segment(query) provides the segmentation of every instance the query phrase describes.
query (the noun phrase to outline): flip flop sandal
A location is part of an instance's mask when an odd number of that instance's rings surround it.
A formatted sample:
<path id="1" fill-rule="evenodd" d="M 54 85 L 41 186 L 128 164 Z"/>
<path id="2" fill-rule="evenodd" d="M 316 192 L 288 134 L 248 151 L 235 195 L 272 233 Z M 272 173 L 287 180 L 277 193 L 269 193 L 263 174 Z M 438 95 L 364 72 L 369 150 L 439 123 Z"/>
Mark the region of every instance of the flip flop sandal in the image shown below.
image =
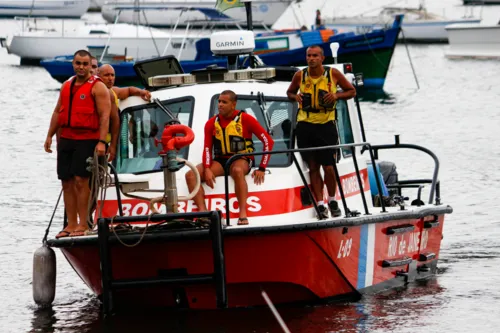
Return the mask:
<path id="1" fill-rule="evenodd" d="M 61 230 L 55 237 L 57 239 L 70 236 L 71 232 L 65 230 Z"/>
<path id="2" fill-rule="evenodd" d="M 84 236 L 86 234 L 87 230 L 76 230 L 70 233 L 70 237 L 80 236 Z"/>
<path id="3" fill-rule="evenodd" d="M 248 222 L 248 218 L 239 218 L 238 221 L 237 225 L 246 225 L 250 224 Z"/>

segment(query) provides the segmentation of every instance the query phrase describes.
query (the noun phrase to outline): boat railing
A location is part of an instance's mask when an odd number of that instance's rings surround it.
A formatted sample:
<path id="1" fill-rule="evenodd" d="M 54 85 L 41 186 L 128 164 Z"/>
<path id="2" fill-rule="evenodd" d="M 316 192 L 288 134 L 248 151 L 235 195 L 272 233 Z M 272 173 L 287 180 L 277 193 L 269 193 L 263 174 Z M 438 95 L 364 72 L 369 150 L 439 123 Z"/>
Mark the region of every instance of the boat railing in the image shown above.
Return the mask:
<path id="1" fill-rule="evenodd" d="M 422 184 L 431 184 L 428 202 L 429 204 L 433 203 L 435 196 L 435 204 L 437 205 L 441 204 L 440 191 L 440 183 L 438 179 L 439 169 L 440 165 L 438 157 L 429 149 L 418 145 L 412 144 L 400 143 L 399 135 L 395 135 L 395 144 L 377 145 L 371 146 L 376 160 L 378 158 L 380 150 L 399 149 L 412 149 L 416 150 L 421 151 L 427 154 L 432 158 L 434 162 L 434 166 L 433 175 L 431 179 L 415 179 L 399 181 L 391 186 L 397 188 L 400 195 L 401 195 L 401 189 L 406 188 L 417 187 Z"/>
<path id="2" fill-rule="evenodd" d="M 225 203 L 229 202 L 229 184 L 228 180 L 230 172 L 230 167 L 233 161 L 245 156 L 255 156 L 281 154 L 292 154 L 292 160 L 300 176 L 308 196 L 319 217 L 320 215 L 319 208 L 307 181 L 295 155 L 297 153 L 311 151 L 318 151 L 330 149 L 350 149 L 353 155 L 351 155 L 362 200 L 365 215 L 371 215 L 367 203 L 359 166 L 357 159 L 356 147 L 361 147 L 361 154 L 368 151 L 372 165 L 374 169 L 376 186 L 379 194 L 383 193 L 381 181 L 379 177 L 380 171 L 376 163 L 378 156 L 378 151 L 384 149 L 390 149 L 405 148 L 414 149 L 425 152 L 434 159 L 435 165 L 432 179 L 419 179 L 402 181 L 398 182 L 399 190 L 400 195 L 402 187 L 414 187 L 424 183 L 431 183 L 431 188 L 429 198 L 429 203 L 431 205 L 436 192 L 436 205 L 440 205 L 438 176 L 439 166 L 439 161 L 434 153 L 428 149 L 417 145 L 409 144 L 400 144 L 398 138 L 396 144 L 390 145 L 379 145 L 373 146 L 368 142 L 335 145 L 316 147 L 279 150 L 268 152 L 259 152 L 236 154 L 230 157 L 224 166 L 225 172 L 224 178 L 225 182 Z M 338 188 L 346 218 L 356 217 L 362 213 L 356 211 L 352 211 L 347 207 L 346 199 L 338 171 L 337 165 L 334 163 L 333 167 Z M 229 205 L 226 205 L 226 225 L 230 226 L 230 218 Z M 383 213 L 387 212 L 385 205 L 384 200 L 380 200 L 380 205 Z"/>
<path id="3" fill-rule="evenodd" d="M 227 298 L 225 265 L 221 217 L 220 212 L 212 211 L 208 212 L 176 213 L 144 215 L 140 216 L 119 216 L 111 218 L 98 218 L 98 241 L 101 272 L 103 311 L 105 315 L 112 313 L 114 309 L 114 293 L 116 289 L 146 288 L 156 286 L 187 284 L 214 284 L 216 293 L 216 303 L 218 308 L 227 308 Z M 129 237 L 123 234 L 111 239 L 111 225 L 117 223 L 144 222 L 159 222 L 188 219 L 193 220 L 198 218 L 207 218 L 211 221 L 208 233 L 212 243 L 213 264 L 214 270 L 212 274 L 188 274 L 180 276 L 159 276 L 147 278 L 129 279 L 114 279 L 113 274 L 111 250 L 111 243 L 120 241 L 124 245 L 131 247 L 139 244 L 147 230 L 147 226 L 143 234 L 135 244 L 125 244 Z M 186 236 L 181 232 L 171 233 L 169 240 L 182 239 Z M 151 241 L 162 238 L 151 233 Z M 130 235 L 134 240 L 138 235 Z"/>

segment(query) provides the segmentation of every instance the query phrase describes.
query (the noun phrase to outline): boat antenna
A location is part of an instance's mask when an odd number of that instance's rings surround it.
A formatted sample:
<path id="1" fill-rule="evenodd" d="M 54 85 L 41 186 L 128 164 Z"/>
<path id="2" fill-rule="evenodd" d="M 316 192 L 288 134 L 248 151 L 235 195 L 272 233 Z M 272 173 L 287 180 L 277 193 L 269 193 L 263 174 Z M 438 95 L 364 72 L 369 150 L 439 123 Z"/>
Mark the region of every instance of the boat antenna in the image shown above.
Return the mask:
<path id="1" fill-rule="evenodd" d="M 30 18 L 32 14 L 34 8 L 35 0 L 33 0 L 31 6 L 29 13 L 28 18 Z"/>
<path id="2" fill-rule="evenodd" d="M 244 2 L 246 12 L 247 26 L 247 30 L 252 31 L 253 31 L 253 25 L 252 8 L 252 4 L 251 0 L 242 0 L 242 2 Z M 256 63 L 253 51 L 249 54 L 249 62 L 250 68 L 254 68 L 256 67 Z"/>

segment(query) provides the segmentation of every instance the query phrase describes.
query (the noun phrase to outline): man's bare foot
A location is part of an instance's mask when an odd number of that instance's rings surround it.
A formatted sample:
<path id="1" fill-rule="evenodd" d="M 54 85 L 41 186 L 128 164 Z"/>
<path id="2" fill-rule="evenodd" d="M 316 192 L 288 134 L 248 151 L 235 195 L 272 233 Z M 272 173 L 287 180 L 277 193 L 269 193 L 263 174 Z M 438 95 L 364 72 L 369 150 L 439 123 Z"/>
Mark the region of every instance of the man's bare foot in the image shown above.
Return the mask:
<path id="1" fill-rule="evenodd" d="M 89 229 L 85 226 L 78 226 L 74 231 L 70 233 L 70 237 L 81 236 L 85 235 L 85 234 Z"/>
<path id="2" fill-rule="evenodd" d="M 237 225 L 247 225 L 249 224 L 248 219 L 249 218 L 244 217 L 240 217 L 238 220 Z"/>

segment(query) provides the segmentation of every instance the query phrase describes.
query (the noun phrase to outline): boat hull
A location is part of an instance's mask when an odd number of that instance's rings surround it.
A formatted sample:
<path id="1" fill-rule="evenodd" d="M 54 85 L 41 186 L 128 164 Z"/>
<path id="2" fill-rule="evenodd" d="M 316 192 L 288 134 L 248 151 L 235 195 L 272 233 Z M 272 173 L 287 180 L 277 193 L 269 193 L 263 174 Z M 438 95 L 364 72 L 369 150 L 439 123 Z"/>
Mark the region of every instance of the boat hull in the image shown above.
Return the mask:
<path id="1" fill-rule="evenodd" d="M 427 278 L 435 272 L 441 243 L 444 214 L 442 209 L 440 215 L 432 214 L 422 217 L 388 221 L 379 219 L 360 224 L 335 221 L 314 223 L 294 231 L 281 228 L 262 228 L 258 231 L 231 229 L 224 229 L 224 245 L 228 302 L 229 307 L 244 307 L 265 305 L 259 291 L 264 288 L 275 304 L 292 303 L 311 303 L 339 298 L 349 298 L 360 294 L 403 285 L 415 279 Z M 145 237 L 143 243 L 133 248 L 122 246 L 115 241 L 111 248 L 112 275 L 114 279 L 141 279 L 157 277 L 173 277 L 181 275 L 212 274 L 214 270 L 211 241 L 199 236 L 190 240 L 187 232 L 181 238 L 152 242 Z M 167 286 L 117 290 L 113 296 L 117 306 L 167 306 L 197 309 L 216 309 L 216 288 L 210 284 L 185 284 Z M 59 241 L 62 251 L 72 266 L 93 292 L 100 297 L 102 293 L 99 254 L 96 236 L 90 237 Z M 58 246 L 57 241 L 51 240 L 51 246 Z M 396 266 L 386 266 L 395 262 Z M 398 264 L 397 260 L 407 262 Z"/>
<path id="2" fill-rule="evenodd" d="M 7 18 L 18 16 L 45 17 L 56 18 L 80 18 L 87 10 L 90 4 L 90 0 L 80 0 L 62 1 L 39 0 L 35 1 L 29 0 L 16 0 L 12 1 L 0 1 L 0 17 Z"/>
<path id="3" fill-rule="evenodd" d="M 403 22 L 402 27 L 402 32 L 399 36 L 400 41 L 404 40 L 408 42 L 417 43 L 448 43 L 448 36 L 445 28 L 447 25 L 459 23 L 479 23 L 481 20 L 469 19 L 465 19 L 463 20 L 451 20 L 441 21 L 427 20 Z M 336 29 L 340 31 L 354 31 L 358 33 L 365 33 L 373 31 L 375 29 L 379 29 L 385 26 L 375 21 L 362 24 L 355 21 L 345 21 L 341 20 L 337 23 L 333 22 L 326 25 L 331 29 Z"/>
<path id="4" fill-rule="evenodd" d="M 355 73 L 364 73 L 364 89 L 382 89 L 385 83 L 385 79 L 387 74 L 398 36 L 399 28 L 392 28 L 387 30 L 379 30 L 362 36 L 344 35 L 338 35 L 330 41 L 338 42 L 340 46 L 338 53 L 338 62 L 352 63 Z M 307 47 L 301 47 L 293 49 L 260 54 L 259 56 L 266 65 L 273 66 L 307 66 L 305 55 Z M 73 75 L 73 69 L 70 63 L 53 60 L 41 61 L 42 66 L 49 72 L 54 79 L 63 82 Z M 214 58 L 207 45 L 207 55 L 198 54 L 195 58 L 209 58 L 205 60 L 191 61 L 180 61 L 184 71 L 188 73 L 194 70 L 204 68 L 209 65 L 216 64 L 224 67 L 228 64 L 225 58 Z M 133 69 L 133 63 L 113 64 L 116 74 L 116 85 L 133 85 L 140 86 L 141 84 Z M 326 59 L 325 64 L 334 64 L 330 46 L 330 42 L 321 44 L 325 52 Z"/>
<path id="5" fill-rule="evenodd" d="M 450 45 L 445 54 L 447 58 L 469 58 L 492 59 L 500 59 L 500 25 L 467 24 L 468 25 L 451 25 L 446 28 L 449 38 Z"/>

